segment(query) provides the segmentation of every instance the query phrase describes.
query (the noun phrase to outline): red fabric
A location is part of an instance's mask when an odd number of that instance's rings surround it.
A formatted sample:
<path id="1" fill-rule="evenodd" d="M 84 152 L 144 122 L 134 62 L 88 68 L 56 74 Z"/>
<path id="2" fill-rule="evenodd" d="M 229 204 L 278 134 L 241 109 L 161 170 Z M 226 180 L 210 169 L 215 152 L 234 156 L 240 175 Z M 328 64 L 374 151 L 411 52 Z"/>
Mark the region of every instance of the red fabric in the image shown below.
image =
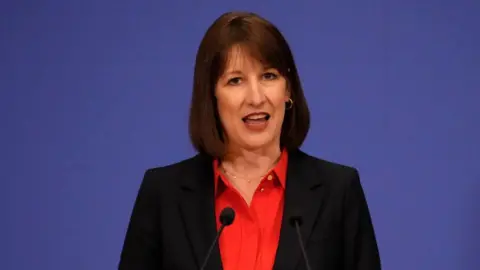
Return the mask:
<path id="1" fill-rule="evenodd" d="M 225 228 L 219 240 L 219 244 L 223 266 L 224 270 L 272 270 L 274 263 L 278 244 L 283 213 L 283 206 L 288 158 L 287 152 L 283 151 L 277 164 L 262 180 L 259 185 L 253 196 L 252 201 L 249 207 L 242 197 L 230 183 L 226 179 L 218 167 L 218 161 L 214 161 L 215 189 L 215 208 L 217 219 L 217 228 L 221 226 L 218 217 L 222 209 L 228 206 L 233 208 L 236 214 L 235 219 L 233 224 Z"/>

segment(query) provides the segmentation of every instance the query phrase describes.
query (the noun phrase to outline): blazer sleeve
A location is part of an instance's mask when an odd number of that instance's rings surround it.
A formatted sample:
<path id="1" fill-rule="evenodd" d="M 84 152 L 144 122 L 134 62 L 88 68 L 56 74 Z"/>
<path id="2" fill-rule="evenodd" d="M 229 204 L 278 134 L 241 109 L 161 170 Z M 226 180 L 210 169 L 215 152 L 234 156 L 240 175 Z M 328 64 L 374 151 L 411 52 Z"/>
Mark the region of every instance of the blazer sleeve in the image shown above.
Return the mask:
<path id="1" fill-rule="evenodd" d="M 144 176 L 141 184 L 133 207 L 122 250 L 118 267 L 119 270 L 140 270 L 160 269 L 160 261 L 161 263 L 159 248 L 160 242 L 158 230 L 159 221 L 158 219 L 159 215 L 158 194 L 153 171 L 147 170 Z"/>
<path id="2" fill-rule="evenodd" d="M 375 234 L 370 213 L 360 179 L 358 171 L 355 169 L 352 174 L 348 183 L 344 201 L 344 212 L 345 258 L 345 270 L 380 270 L 381 266 L 380 257 Z"/>

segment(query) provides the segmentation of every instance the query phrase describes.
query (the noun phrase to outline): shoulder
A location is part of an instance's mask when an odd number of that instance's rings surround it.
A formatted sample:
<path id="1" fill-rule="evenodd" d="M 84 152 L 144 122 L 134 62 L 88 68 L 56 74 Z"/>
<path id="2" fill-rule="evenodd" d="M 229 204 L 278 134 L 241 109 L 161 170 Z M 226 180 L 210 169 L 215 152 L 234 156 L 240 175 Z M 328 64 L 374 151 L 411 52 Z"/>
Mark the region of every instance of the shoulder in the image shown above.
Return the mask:
<path id="1" fill-rule="evenodd" d="M 337 162 L 323 158 L 312 155 L 302 151 L 298 151 L 292 155 L 292 158 L 297 159 L 301 164 L 305 171 L 309 171 L 313 174 L 324 184 L 336 186 L 341 186 L 345 187 L 352 184 L 352 182 L 359 181 L 359 172 L 357 168 L 350 165 Z"/>
<path id="2" fill-rule="evenodd" d="M 186 177 L 190 177 L 196 174 L 199 168 L 205 169 L 212 164 L 210 160 L 206 157 L 201 155 L 196 155 L 179 161 L 165 165 L 148 168 L 145 170 L 144 177 L 144 182 L 149 185 L 152 186 L 160 185 L 165 186 L 174 185 L 178 185 L 180 179 L 185 179 Z"/>
<path id="3" fill-rule="evenodd" d="M 324 187 L 329 197 L 336 201 L 336 200 L 332 198 L 337 198 L 341 201 L 348 201 L 350 206 L 355 205 L 357 206 L 365 203 L 365 195 L 360 178 L 360 174 L 358 169 L 352 166 L 317 157 L 301 152 L 294 158 L 298 164 L 298 166 L 302 168 L 302 177 L 314 185 L 319 185 Z"/>
<path id="4" fill-rule="evenodd" d="M 151 177 L 156 177 L 160 176 L 164 177 L 171 176 L 176 176 L 185 172 L 185 170 L 190 169 L 198 165 L 202 158 L 199 154 L 179 161 L 165 165 L 147 168 L 144 175 Z"/>

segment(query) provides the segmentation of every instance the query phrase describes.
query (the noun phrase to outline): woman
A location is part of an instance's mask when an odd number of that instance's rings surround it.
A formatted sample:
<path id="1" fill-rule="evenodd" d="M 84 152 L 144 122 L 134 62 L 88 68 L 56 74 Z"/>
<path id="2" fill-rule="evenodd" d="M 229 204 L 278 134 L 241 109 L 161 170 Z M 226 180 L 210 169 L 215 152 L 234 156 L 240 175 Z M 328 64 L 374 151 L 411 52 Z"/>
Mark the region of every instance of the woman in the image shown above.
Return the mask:
<path id="1" fill-rule="evenodd" d="M 199 155 L 169 166 L 150 169 L 146 172 L 134 206 L 120 260 L 119 269 L 145 270 L 150 269 L 200 269 L 205 260 L 207 269 L 245 270 L 264 269 L 307 269 L 301 246 L 305 247 L 310 269 L 360 269 L 371 270 L 380 269 L 380 260 L 371 218 L 356 169 L 310 156 L 299 150 L 309 130 L 309 112 L 292 54 L 287 43 L 277 28 L 263 18 L 251 13 L 231 12 L 220 16 L 207 31 L 198 50 L 194 74 L 193 95 L 190 114 L 190 137 Z M 220 226 L 219 215 L 228 206 L 235 211 L 234 222 L 223 230 L 218 242 L 207 256 Z M 296 228 L 298 224 L 303 243 L 299 242 Z M 291 223 L 294 215 L 299 223 Z"/>

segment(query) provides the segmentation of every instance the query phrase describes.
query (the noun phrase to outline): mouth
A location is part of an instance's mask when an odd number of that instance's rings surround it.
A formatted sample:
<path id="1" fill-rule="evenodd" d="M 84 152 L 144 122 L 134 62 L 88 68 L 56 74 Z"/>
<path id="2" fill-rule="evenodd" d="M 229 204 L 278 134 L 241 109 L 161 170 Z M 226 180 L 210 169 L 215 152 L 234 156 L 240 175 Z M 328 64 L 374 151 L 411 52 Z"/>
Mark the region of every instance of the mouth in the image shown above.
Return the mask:
<path id="1" fill-rule="evenodd" d="M 260 113 L 252 113 L 242 118 L 242 121 L 246 123 L 259 123 L 267 121 L 270 119 L 270 114 L 262 112 Z"/>

